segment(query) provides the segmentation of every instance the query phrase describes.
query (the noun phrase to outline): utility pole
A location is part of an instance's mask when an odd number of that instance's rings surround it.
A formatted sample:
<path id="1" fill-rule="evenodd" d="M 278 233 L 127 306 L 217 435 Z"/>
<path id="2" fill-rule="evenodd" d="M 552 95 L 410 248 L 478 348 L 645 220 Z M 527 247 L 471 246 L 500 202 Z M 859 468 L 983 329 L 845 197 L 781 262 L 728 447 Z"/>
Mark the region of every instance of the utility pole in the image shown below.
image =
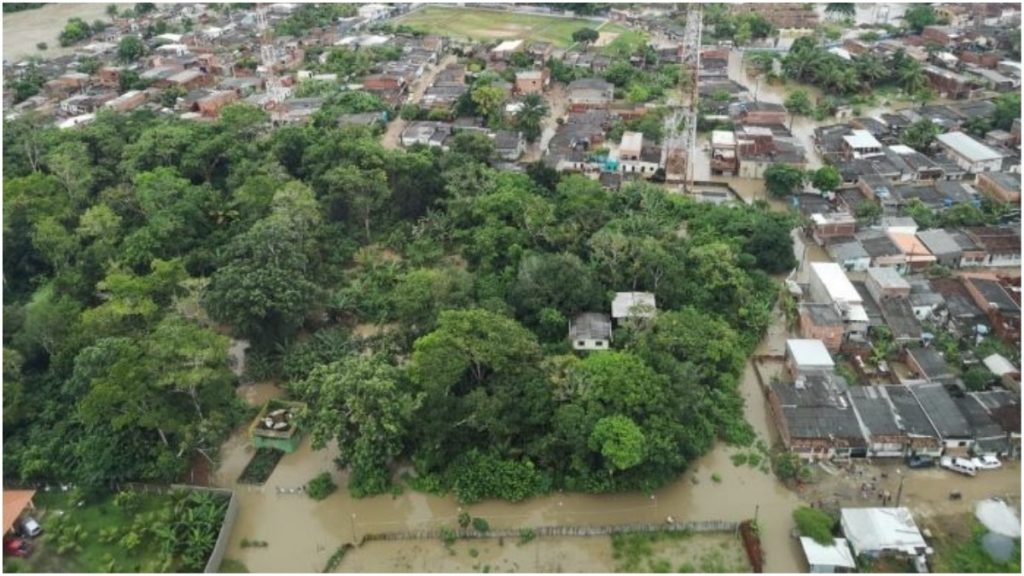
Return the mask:
<path id="1" fill-rule="evenodd" d="M 897 469 L 897 473 L 900 477 L 900 482 L 898 488 L 895 504 L 895 507 L 899 507 L 901 499 L 905 477 L 902 473 L 900 469 Z"/>

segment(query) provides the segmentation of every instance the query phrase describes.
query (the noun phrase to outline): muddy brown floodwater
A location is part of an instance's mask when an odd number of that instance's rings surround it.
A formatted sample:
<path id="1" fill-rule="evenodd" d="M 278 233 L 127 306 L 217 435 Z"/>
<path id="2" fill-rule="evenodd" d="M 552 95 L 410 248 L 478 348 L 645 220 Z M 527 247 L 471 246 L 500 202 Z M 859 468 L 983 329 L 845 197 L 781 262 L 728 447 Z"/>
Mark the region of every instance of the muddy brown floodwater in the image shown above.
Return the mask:
<path id="1" fill-rule="evenodd" d="M 668 515 L 682 521 L 741 521 L 759 515 L 766 553 L 766 569 L 775 573 L 804 570 L 796 542 L 790 537 L 792 512 L 802 501 L 769 474 L 747 466 L 735 467 L 729 457 L 738 450 L 721 444 L 698 461 L 675 482 L 651 494 L 635 493 L 604 495 L 557 493 L 519 503 L 489 501 L 462 508 L 452 498 L 431 496 L 406 489 L 401 495 L 354 500 L 345 492 L 346 474 L 333 465 L 338 449 L 332 445 L 314 452 L 307 438 L 296 452 L 285 456 L 264 486 L 258 487 L 237 484 L 236 480 L 253 452 L 242 429 L 223 446 L 221 463 L 213 482 L 237 490 L 241 505 L 226 557 L 243 562 L 251 571 L 272 572 L 321 571 L 332 553 L 342 544 L 353 542 L 366 533 L 422 529 L 456 525 L 458 514 L 464 509 L 472 515 L 485 518 L 495 529 L 560 525 L 600 525 L 642 522 L 662 523 Z M 474 545 L 479 551 L 488 546 L 487 562 L 497 571 L 518 562 L 522 570 L 614 570 L 600 551 L 608 546 L 607 537 L 545 538 L 518 551 L 514 543 Z M 483 561 L 464 552 L 441 557 L 440 542 L 404 541 L 369 544 L 341 563 L 339 570 L 351 570 L 358 566 L 368 570 L 471 571 Z M 746 401 L 746 416 L 760 437 L 770 444 L 774 435 L 753 369 L 748 366 L 742 381 L 742 393 Z M 330 472 L 341 489 L 322 502 L 315 502 L 304 495 L 278 492 L 299 487 L 324 470 Z M 255 404 L 274 394 L 271 385 L 240 388 L 240 394 Z M 787 335 L 779 314 L 767 338 L 767 347 L 779 348 Z M 366 559 L 379 556 L 385 559 L 407 557 L 410 569 Z M 267 542 L 267 547 L 242 547 L 242 539 Z M 523 564 L 527 550 L 543 560 Z M 713 474 L 720 476 L 720 483 L 711 480 Z"/>
<path id="2" fill-rule="evenodd" d="M 109 21 L 106 11 L 107 3 L 52 3 L 39 8 L 12 13 L 3 14 L 3 58 L 13 62 L 29 56 L 53 57 L 71 53 L 74 47 L 63 48 L 59 46 L 58 36 L 69 18 L 78 17 L 90 23 L 98 19 Z M 38 42 L 46 42 L 49 48 L 45 51 L 39 51 L 36 46 Z M 121 10 L 133 6 L 133 4 L 116 4 Z"/>

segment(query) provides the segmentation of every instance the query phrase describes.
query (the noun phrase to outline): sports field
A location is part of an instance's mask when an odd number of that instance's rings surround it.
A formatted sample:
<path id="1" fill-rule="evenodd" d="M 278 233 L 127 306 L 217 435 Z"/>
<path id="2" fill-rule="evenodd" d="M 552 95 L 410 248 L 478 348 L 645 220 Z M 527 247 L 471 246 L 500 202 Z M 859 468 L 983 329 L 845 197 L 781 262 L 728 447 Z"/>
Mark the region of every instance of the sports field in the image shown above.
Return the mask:
<path id="1" fill-rule="evenodd" d="M 399 18 L 397 22 L 429 34 L 481 41 L 519 39 L 550 42 L 559 47 L 567 47 L 573 43 L 571 36 L 576 30 L 586 27 L 597 28 L 602 21 L 579 18 L 562 17 L 495 10 L 433 6 L 427 6 Z M 601 28 L 602 32 L 618 33 L 626 30 L 620 26 L 609 24 Z"/>

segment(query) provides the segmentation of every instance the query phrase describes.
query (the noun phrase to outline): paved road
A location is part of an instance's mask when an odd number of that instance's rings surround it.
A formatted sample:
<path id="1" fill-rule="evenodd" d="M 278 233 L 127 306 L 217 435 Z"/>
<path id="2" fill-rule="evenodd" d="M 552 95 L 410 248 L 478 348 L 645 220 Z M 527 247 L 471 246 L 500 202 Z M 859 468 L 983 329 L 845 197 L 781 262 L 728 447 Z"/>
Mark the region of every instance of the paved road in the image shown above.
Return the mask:
<path id="1" fill-rule="evenodd" d="M 418 103 L 422 97 L 426 89 L 432 85 L 439 72 L 449 65 L 458 61 L 455 55 L 447 55 L 426 73 L 412 83 L 410 92 L 406 99 L 406 103 Z M 398 116 L 389 124 L 382 138 L 382 146 L 387 149 L 398 149 L 401 145 L 400 136 L 408 123 Z"/>

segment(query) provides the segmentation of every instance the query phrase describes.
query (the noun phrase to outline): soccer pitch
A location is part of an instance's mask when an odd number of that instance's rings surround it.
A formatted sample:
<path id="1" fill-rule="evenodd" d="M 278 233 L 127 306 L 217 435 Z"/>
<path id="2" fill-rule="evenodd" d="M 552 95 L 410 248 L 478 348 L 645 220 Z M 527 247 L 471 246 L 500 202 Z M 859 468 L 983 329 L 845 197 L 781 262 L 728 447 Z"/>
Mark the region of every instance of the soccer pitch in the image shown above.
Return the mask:
<path id="1" fill-rule="evenodd" d="M 597 28 L 602 21 L 582 18 L 562 17 L 497 10 L 432 6 L 425 7 L 398 18 L 397 23 L 409 26 L 425 33 L 480 41 L 518 39 L 550 42 L 559 47 L 566 47 L 572 44 L 571 34 L 583 27 Z M 625 29 L 617 25 L 607 25 L 600 29 L 605 32 L 621 32 Z"/>

